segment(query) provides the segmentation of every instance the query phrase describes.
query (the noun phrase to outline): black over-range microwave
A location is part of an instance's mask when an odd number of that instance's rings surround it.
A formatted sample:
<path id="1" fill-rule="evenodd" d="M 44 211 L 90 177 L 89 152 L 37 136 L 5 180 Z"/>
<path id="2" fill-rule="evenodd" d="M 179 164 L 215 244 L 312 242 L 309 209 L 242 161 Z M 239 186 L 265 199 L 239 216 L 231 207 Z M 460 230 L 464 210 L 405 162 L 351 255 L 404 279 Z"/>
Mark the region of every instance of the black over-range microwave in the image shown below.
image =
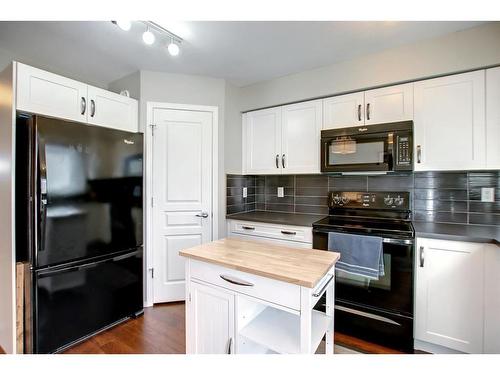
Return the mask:
<path id="1" fill-rule="evenodd" d="M 409 171 L 413 170 L 413 122 L 408 120 L 403 122 L 389 123 L 359 127 L 354 127 L 325 130 L 321 131 L 321 172 L 372 172 L 377 171 L 386 172 Z"/>

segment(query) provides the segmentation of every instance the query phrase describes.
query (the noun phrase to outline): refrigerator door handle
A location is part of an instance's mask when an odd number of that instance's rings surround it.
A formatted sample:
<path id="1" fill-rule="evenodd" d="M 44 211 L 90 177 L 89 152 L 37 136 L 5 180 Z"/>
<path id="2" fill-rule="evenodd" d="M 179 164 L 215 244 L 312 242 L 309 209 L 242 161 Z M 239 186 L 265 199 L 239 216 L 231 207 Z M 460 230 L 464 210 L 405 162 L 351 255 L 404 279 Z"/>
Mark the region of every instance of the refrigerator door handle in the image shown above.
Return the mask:
<path id="1" fill-rule="evenodd" d="M 47 171 L 46 154 L 46 150 L 45 143 L 43 138 L 39 136 L 39 154 L 40 168 L 39 172 L 40 180 L 40 205 L 39 203 L 40 211 L 40 240 L 38 250 L 40 252 L 45 250 L 46 233 L 47 211 L 47 206 L 48 202 L 47 197 Z"/>

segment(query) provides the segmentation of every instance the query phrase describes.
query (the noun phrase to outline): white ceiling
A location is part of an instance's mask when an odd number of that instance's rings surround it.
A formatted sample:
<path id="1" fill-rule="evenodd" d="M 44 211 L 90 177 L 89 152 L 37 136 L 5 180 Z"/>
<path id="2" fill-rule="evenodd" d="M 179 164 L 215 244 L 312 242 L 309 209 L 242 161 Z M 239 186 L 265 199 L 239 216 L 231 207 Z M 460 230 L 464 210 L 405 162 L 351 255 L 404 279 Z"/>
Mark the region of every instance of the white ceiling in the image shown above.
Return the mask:
<path id="1" fill-rule="evenodd" d="M 140 69 L 144 70 L 203 75 L 226 79 L 236 85 L 241 86 L 331 64 L 367 54 L 477 26 L 483 22 L 294 22 L 157 22 L 184 38 L 180 55 L 174 58 L 168 55 L 164 46 L 167 39 L 159 40 L 152 46 L 146 46 L 140 38 L 145 26 L 135 21 L 131 30 L 125 33 L 110 22 L 97 21 L 81 22 L 15 22 L 5 21 L 0 23 L 0 48 L 12 51 L 16 55 L 39 63 L 42 68 L 51 67 L 53 71 L 63 74 L 72 71 L 91 82 L 100 82 L 104 86 L 108 83 Z"/>

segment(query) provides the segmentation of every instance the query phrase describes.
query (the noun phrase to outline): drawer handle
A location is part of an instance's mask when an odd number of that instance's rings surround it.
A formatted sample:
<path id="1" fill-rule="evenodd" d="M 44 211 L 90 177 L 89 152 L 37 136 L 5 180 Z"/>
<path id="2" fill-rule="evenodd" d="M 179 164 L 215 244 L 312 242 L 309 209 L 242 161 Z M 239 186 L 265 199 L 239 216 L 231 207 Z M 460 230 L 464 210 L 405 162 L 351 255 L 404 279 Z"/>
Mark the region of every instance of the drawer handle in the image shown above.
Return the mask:
<path id="1" fill-rule="evenodd" d="M 313 297 L 318 297 L 322 295 L 332 280 L 333 280 L 334 276 L 333 274 L 330 274 L 330 276 L 327 282 L 325 282 L 325 283 L 319 292 L 315 293 L 312 294 Z"/>
<path id="2" fill-rule="evenodd" d="M 242 226 L 242 229 L 247 230 L 255 230 L 255 228 L 253 227 L 246 226 Z"/>
<path id="3" fill-rule="evenodd" d="M 281 233 L 287 235 L 295 235 L 298 233 L 291 231 L 281 230 Z"/>
<path id="4" fill-rule="evenodd" d="M 225 275 L 220 275 L 220 278 L 228 282 L 236 285 L 245 286 L 255 286 L 252 283 L 239 279 Z"/>

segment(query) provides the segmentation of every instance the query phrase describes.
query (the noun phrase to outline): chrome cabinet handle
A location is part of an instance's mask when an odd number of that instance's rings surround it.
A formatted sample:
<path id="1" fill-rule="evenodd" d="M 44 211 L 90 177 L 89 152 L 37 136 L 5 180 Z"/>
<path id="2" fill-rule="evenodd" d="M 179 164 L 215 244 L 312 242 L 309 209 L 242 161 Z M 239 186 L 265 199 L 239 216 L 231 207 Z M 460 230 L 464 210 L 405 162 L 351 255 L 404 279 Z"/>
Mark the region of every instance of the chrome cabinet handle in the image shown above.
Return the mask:
<path id="1" fill-rule="evenodd" d="M 246 226 L 242 226 L 242 229 L 247 230 L 255 230 L 255 228 L 253 227 Z"/>
<path id="2" fill-rule="evenodd" d="M 417 163 L 421 163 L 421 145 L 417 145 Z"/>
<path id="3" fill-rule="evenodd" d="M 225 275 L 220 275 L 220 278 L 228 282 L 236 285 L 245 286 L 254 286 L 254 284 L 240 279 Z"/>
<path id="4" fill-rule="evenodd" d="M 424 254 L 424 247 L 422 246 L 420 246 L 419 249 L 420 250 L 419 253 L 420 267 L 423 268 L 424 266 L 425 259 Z"/>
<path id="5" fill-rule="evenodd" d="M 81 97 L 80 109 L 80 113 L 83 115 L 85 114 L 86 108 L 86 99 L 83 97 Z"/>
<path id="6" fill-rule="evenodd" d="M 279 168 L 279 154 L 277 154 L 275 159 L 276 167 L 277 168 Z"/>
<path id="7" fill-rule="evenodd" d="M 317 297 L 321 296 L 334 277 L 334 276 L 335 275 L 331 274 L 327 282 L 325 282 L 325 283 L 319 292 L 315 293 L 312 294 L 313 297 Z"/>
<path id="8" fill-rule="evenodd" d="M 197 217 L 206 218 L 209 216 L 208 213 L 204 212 L 200 213 L 202 214 L 198 214 L 194 215 Z"/>
<path id="9" fill-rule="evenodd" d="M 281 233 L 287 235 L 296 235 L 296 232 L 291 231 L 281 230 Z"/>
<path id="10" fill-rule="evenodd" d="M 368 128 L 364 127 L 360 128 L 358 128 L 359 133 L 360 132 L 364 132 L 368 130 Z"/>
<path id="11" fill-rule="evenodd" d="M 94 117 L 96 109 L 95 102 L 92 98 L 90 102 L 91 107 L 90 112 L 91 117 Z"/>
<path id="12" fill-rule="evenodd" d="M 366 114 L 367 120 L 370 120 L 370 103 L 367 103 L 366 108 Z"/>
<path id="13" fill-rule="evenodd" d="M 362 107 L 360 103 L 358 106 L 358 121 L 361 121 L 361 107 Z"/>
<path id="14" fill-rule="evenodd" d="M 282 157 L 282 167 L 285 168 L 285 154 L 283 154 Z"/>
<path id="15" fill-rule="evenodd" d="M 231 354 L 232 336 L 231 338 L 230 336 L 228 343 L 228 347 L 227 354 Z"/>

